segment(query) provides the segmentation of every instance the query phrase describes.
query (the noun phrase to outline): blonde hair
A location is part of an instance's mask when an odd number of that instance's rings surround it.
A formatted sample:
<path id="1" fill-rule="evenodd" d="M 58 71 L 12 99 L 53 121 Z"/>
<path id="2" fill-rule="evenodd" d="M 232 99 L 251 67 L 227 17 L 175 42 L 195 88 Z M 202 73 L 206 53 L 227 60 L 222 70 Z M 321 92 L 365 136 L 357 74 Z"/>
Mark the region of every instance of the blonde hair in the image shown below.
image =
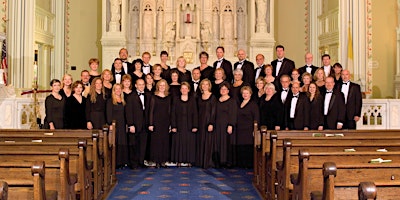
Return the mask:
<path id="1" fill-rule="evenodd" d="M 189 83 L 185 81 L 181 83 L 181 89 L 182 87 L 182 86 L 186 86 L 190 92 L 191 88 L 191 87 Z"/>
<path id="2" fill-rule="evenodd" d="M 95 86 L 96 81 L 99 80 L 102 82 L 102 87 L 101 92 L 104 100 L 105 98 L 106 100 L 105 96 L 105 92 L 103 82 L 101 78 L 97 77 L 93 79 L 90 86 L 90 92 L 89 90 L 90 99 L 91 103 L 96 103 L 96 99 L 98 94 L 97 94 Z"/>
<path id="3" fill-rule="evenodd" d="M 103 72 L 101 74 L 101 80 L 104 81 L 104 75 L 107 71 L 110 75 L 110 80 L 108 81 L 112 82 L 114 79 L 111 71 L 112 70 L 107 69 L 103 70 Z"/>
<path id="4" fill-rule="evenodd" d="M 72 75 L 68 74 L 64 74 L 64 75 L 61 82 L 61 88 L 65 87 L 64 86 L 64 81 L 65 77 L 69 76 L 71 79 L 71 83 L 70 87 L 71 87 L 73 82 L 73 78 Z"/>
<path id="5" fill-rule="evenodd" d="M 221 71 L 223 76 L 223 80 L 227 79 L 226 78 L 225 72 L 223 68 L 217 68 L 214 73 L 214 78 L 217 71 Z"/>
<path id="6" fill-rule="evenodd" d="M 169 95 L 169 86 L 166 80 L 164 79 L 162 79 L 158 81 L 156 85 L 156 89 L 154 93 L 156 95 L 160 92 L 159 90 L 159 86 L 161 83 L 165 83 L 165 88 L 164 95 L 167 96 Z"/>
<path id="7" fill-rule="evenodd" d="M 204 84 L 208 84 L 209 86 L 209 90 L 207 91 L 211 92 L 212 86 L 211 81 L 208 79 L 207 78 L 203 79 L 200 83 L 200 87 L 199 87 L 202 94 L 204 92 L 202 88 L 203 83 Z"/>
<path id="8" fill-rule="evenodd" d="M 117 83 L 115 84 L 114 85 L 112 89 L 112 102 L 115 106 L 116 105 L 118 104 L 117 97 L 115 93 L 116 87 L 120 87 L 121 89 L 122 90 L 123 86 L 121 84 Z M 124 99 L 124 95 L 122 91 L 121 90 L 121 101 L 124 106 L 125 106 L 126 103 Z"/>
<path id="9" fill-rule="evenodd" d="M 185 63 L 184 67 L 185 67 L 187 63 L 186 62 L 186 58 L 185 60 L 184 56 L 179 56 L 177 59 L 176 64 L 177 68 L 178 66 L 179 59 L 183 59 Z"/>
<path id="10" fill-rule="evenodd" d="M 318 76 L 317 78 L 318 75 L 318 72 L 321 71 L 322 71 L 323 77 L 324 82 L 326 78 L 326 76 L 323 68 L 319 68 L 315 71 L 314 76 L 315 77 L 313 77 L 316 82 L 318 80 Z"/>

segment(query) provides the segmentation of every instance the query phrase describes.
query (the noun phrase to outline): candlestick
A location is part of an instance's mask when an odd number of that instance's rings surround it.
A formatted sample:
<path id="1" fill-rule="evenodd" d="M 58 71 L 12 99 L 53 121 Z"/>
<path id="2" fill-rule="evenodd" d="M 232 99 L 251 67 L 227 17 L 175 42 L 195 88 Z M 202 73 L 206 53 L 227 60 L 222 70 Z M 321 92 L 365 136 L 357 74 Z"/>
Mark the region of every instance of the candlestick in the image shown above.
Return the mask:
<path id="1" fill-rule="evenodd" d="M 33 81 L 34 87 L 36 87 L 38 82 L 38 66 L 36 61 L 34 61 L 33 76 Z"/>

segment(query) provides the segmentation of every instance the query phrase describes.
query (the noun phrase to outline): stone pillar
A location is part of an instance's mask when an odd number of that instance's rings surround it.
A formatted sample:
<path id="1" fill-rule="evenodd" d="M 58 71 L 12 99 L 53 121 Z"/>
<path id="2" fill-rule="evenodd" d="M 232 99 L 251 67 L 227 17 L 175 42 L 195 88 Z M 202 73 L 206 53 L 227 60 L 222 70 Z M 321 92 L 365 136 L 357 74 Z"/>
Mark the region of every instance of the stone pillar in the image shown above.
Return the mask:
<path id="1" fill-rule="evenodd" d="M 248 54 L 251 61 L 255 62 L 256 55 L 262 53 L 265 57 L 265 62 L 267 63 L 273 59 L 273 55 L 275 43 L 274 36 L 274 0 L 250 0 L 249 7 L 250 7 L 249 18 L 251 19 L 247 20 L 251 23 L 249 27 L 256 27 L 255 29 L 251 29 L 250 33 L 249 48 L 249 52 Z"/>
<path id="2" fill-rule="evenodd" d="M 127 43 L 126 34 L 126 26 L 127 10 L 129 6 L 127 0 L 102 0 L 102 33 L 101 43 L 102 45 L 102 58 L 101 65 L 103 70 L 107 68 L 110 69 L 114 59 L 119 57 L 119 51 L 122 47 L 126 47 Z M 121 2 L 120 7 L 119 14 L 113 10 L 111 10 L 116 8 L 114 6 Z M 118 17 L 120 18 L 120 27 L 118 24 L 116 25 Z M 116 3 L 115 5 L 111 5 L 111 3 Z"/>
<path id="3" fill-rule="evenodd" d="M 395 84 L 395 98 L 400 98 L 400 0 L 397 0 L 397 2 L 398 8 L 397 6 L 398 14 L 398 20 L 399 18 L 398 24 L 399 22 L 397 29 L 396 27 L 397 37 L 397 44 L 396 63 L 396 67 Z"/>
<path id="4" fill-rule="evenodd" d="M 17 0 L 8 1 L 9 5 L 9 12 L 8 38 L 11 38 L 8 42 L 8 47 L 9 60 L 8 64 L 9 68 L 8 74 L 10 83 L 17 88 L 31 88 L 33 81 L 33 73 L 34 51 L 33 45 L 34 43 L 34 33 L 35 5 L 35 1 Z"/>

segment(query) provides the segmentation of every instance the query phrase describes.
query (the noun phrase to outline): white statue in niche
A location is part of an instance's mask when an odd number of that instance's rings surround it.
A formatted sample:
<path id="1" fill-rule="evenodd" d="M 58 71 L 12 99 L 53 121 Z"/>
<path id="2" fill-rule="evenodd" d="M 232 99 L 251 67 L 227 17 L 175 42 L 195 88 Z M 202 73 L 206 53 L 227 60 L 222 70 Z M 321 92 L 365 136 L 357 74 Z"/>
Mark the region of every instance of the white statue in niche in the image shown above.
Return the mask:
<path id="1" fill-rule="evenodd" d="M 257 12 L 256 21 L 256 25 L 257 29 L 255 30 L 258 32 L 262 32 L 266 30 L 266 16 L 267 4 L 266 0 L 257 0 L 256 3 L 256 14 Z"/>
<path id="2" fill-rule="evenodd" d="M 121 18 L 120 13 L 120 5 L 122 4 L 122 0 L 110 0 L 110 8 L 111 18 L 111 22 L 119 22 L 120 18 Z"/>
<path id="3" fill-rule="evenodd" d="M 174 42 L 175 40 L 176 31 L 175 30 L 175 25 L 176 23 L 171 21 L 166 24 L 165 37 L 165 41 L 168 42 Z"/>
<path id="4" fill-rule="evenodd" d="M 209 22 L 205 22 L 201 23 L 201 32 L 200 30 L 202 42 L 210 42 L 211 38 L 211 33 L 212 35 L 210 24 Z"/>

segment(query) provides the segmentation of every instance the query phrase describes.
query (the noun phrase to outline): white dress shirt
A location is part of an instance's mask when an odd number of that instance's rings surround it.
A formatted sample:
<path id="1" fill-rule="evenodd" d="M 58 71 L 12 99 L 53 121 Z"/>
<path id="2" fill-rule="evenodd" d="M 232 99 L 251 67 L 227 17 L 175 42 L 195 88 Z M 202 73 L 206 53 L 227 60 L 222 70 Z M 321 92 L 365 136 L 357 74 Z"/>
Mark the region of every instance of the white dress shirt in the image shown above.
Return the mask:
<path id="1" fill-rule="evenodd" d="M 345 100 L 345 104 L 347 104 L 347 100 L 349 89 L 350 81 L 346 82 L 347 83 L 343 82 L 342 85 L 341 91 L 344 95 Z"/>
<path id="2" fill-rule="evenodd" d="M 332 91 L 327 91 L 326 95 L 325 93 L 324 109 L 324 115 L 327 115 L 328 113 L 329 106 L 332 95 Z"/>
<path id="3" fill-rule="evenodd" d="M 295 113 L 297 102 L 299 97 L 299 93 L 295 94 L 294 94 L 291 101 L 290 114 L 290 118 L 294 118 L 295 117 Z"/>

